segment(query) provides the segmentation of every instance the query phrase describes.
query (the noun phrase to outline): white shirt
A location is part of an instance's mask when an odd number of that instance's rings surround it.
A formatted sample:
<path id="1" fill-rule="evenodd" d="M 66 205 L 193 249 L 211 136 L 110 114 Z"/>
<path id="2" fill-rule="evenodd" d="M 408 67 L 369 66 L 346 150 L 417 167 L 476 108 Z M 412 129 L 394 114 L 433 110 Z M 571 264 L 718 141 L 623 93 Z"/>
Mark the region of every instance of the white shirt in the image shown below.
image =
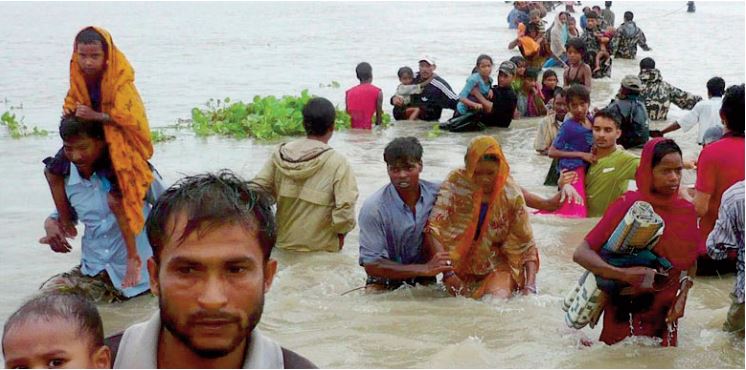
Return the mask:
<path id="1" fill-rule="evenodd" d="M 708 100 L 704 100 L 697 103 L 691 111 L 687 113 L 684 117 L 677 121 L 679 125 L 684 131 L 688 131 L 697 124 L 699 124 L 697 140 L 700 145 L 703 143 L 703 138 L 706 131 L 711 127 L 722 126 L 722 123 L 719 112 L 722 104 L 722 97 L 712 97 Z"/>

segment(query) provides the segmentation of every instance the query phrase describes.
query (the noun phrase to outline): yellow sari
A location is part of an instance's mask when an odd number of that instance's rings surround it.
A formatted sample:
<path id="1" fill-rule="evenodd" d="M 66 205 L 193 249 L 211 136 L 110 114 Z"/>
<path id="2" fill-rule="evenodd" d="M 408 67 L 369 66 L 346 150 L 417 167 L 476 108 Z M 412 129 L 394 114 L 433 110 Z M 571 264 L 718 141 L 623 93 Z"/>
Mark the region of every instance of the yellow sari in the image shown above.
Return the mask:
<path id="1" fill-rule="evenodd" d="M 122 196 L 122 203 L 127 221 L 132 232 L 136 235 L 141 231 L 144 225 L 144 217 L 142 213 L 143 200 L 154 177 L 147 162 L 151 158 L 153 151 L 148 122 L 142 101 L 134 84 L 134 71 L 123 53 L 116 48 L 109 33 L 100 27 L 91 27 L 106 40 L 107 46 L 106 54 L 107 58 L 106 65 L 101 82 L 101 111 L 111 116 L 111 121 L 103 125 L 106 140 L 112 164 Z M 91 102 L 82 70 L 78 64 L 77 45 L 75 43 L 70 66 L 70 87 L 64 102 L 64 109 L 74 111 L 78 103 L 91 107 Z"/>
<path id="2" fill-rule="evenodd" d="M 499 145 L 495 139 L 489 136 L 480 136 L 473 139 L 468 148 L 465 168 L 452 171 L 441 185 L 436 202 L 431 212 L 426 230 L 451 254 L 456 275 L 465 282 L 472 297 L 478 298 L 485 294 L 485 287 L 488 280 L 498 278 L 506 280 L 503 284 L 511 290 L 519 290 L 525 286 L 525 264 L 530 261 L 536 262 L 538 270 L 539 259 L 521 189 L 512 179 L 509 174 L 509 166 Z M 486 199 L 479 185 L 473 181 L 474 174 L 478 161 L 486 154 L 496 155 L 499 162 L 499 170 L 495 180 L 495 186 L 490 198 Z M 488 206 L 480 234 L 476 235 L 481 205 L 484 201 Z"/>

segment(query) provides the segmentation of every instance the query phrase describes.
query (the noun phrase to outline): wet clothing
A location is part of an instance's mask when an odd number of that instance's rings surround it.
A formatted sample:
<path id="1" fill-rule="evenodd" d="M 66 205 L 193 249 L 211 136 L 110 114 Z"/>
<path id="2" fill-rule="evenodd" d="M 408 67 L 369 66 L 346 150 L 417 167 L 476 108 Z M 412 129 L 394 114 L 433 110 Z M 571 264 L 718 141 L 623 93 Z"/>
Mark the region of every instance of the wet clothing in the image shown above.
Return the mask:
<path id="1" fill-rule="evenodd" d="M 592 78 L 596 78 L 611 77 L 612 58 L 607 58 L 601 61 L 602 63 L 599 70 L 595 71 L 596 67 L 596 56 L 600 49 L 600 44 L 594 34 L 594 32 L 599 32 L 603 29 L 603 25 L 593 29 L 584 28 L 584 32 L 582 38 L 586 47 L 586 53 L 584 54 L 583 61 L 591 68 L 592 74 Z M 613 55 L 613 48 L 612 46 L 615 38 L 611 40 L 607 46 L 610 55 Z"/>
<path id="2" fill-rule="evenodd" d="M 606 8 L 602 10 L 601 15 L 602 18 L 608 26 L 610 26 L 614 27 L 615 21 L 615 16 L 614 12 L 607 8 Z"/>
<path id="3" fill-rule="evenodd" d="M 348 90 L 345 92 L 346 100 L 346 111 L 350 114 L 351 120 L 351 127 L 358 129 L 371 129 L 373 124 L 373 116 L 376 112 L 378 105 L 378 98 L 381 93 L 381 89 L 369 83 L 362 83 Z"/>
<path id="4" fill-rule="evenodd" d="M 623 99 L 619 98 L 613 101 L 605 108 L 621 122 L 621 126 L 622 134 L 617 143 L 621 145 L 626 149 L 640 147 L 648 141 L 649 137 L 649 128 L 647 111 L 640 97 L 636 95 L 629 95 Z"/>
<path id="5" fill-rule="evenodd" d="M 277 202 L 276 218 L 277 222 L 277 247 L 297 251 L 322 251 L 335 252 L 340 250 L 338 235 L 350 232 L 355 226 L 355 206 L 358 196 L 358 191 L 354 174 L 350 165 L 345 157 L 326 144 L 316 140 L 304 138 L 280 145 L 253 180 L 252 184 L 271 194 Z"/>
<path id="6" fill-rule="evenodd" d="M 593 143 L 593 137 L 592 130 L 583 126 L 584 125 L 570 116 L 565 119 L 564 123 L 560 126 L 559 131 L 552 145 L 558 150 L 569 152 L 581 152 L 590 153 Z M 573 170 L 577 168 L 586 167 L 586 162 L 580 158 L 560 158 L 558 164 L 558 170 Z"/>
<path id="7" fill-rule="evenodd" d="M 595 164 L 590 165 L 586 179 L 585 187 L 587 197 L 586 201 L 588 210 L 588 217 L 601 217 L 612 202 L 628 190 L 630 180 L 635 180 L 635 173 L 639 165 L 640 158 L 626 151 L 621 148 L 617 148 L 614 152 L 597 160 Z"/>
<path id="8" fill-rule="evenodd" d="M 699 249 L 700 255 L 705 254 L 706 250 L 705 242 L 708 236 L 715 226 L 722 197 L 725 191 L 734 184 L 744 180 L 744 168 L 746 164 L 744 160 L 744 137 L 738 137 L 727 133 L 723 138 L 704 147 L 697 162 L 697 174 L 695 189 L 702 193 L 709 194 L 710 198 L 706 214 L 701 218 L 699 224 L 702 242 Z"/>
<path id="9" fill-rule="evenodd" d="M 713 260 L 721 260 L 726 259 L 730 251 L 736 252 L 738 260 L 737 265 L 737 274 L 732 295 L 735 299 L 734 304 L 741 304 L 741 310 L 743 314 L 744 293 L 744 181 L 739 181 L 730 187 L 723 193 L 716 223 L 712 231 L 708 236 L 706 241 L 707 253 Z M 741 317 L 741 327 L 743 330 L 743 317 Z"/>
<path id="10" fill-rule="evenodd" d="M 421 94 L 423 88 L 419 84 L 415 84 L 409 85 L 400 84 L 397 88 L 396 96 L 400 96 L 403 100 L 404 106 L 411 104 L 412 100 L 412 95 Z"/>
<path id="11" fill-rule="evenodd" d="M 525 263 L 536 262 L 538 271 L 539 257 L 534 241 L 521 189 L 510 177 L 508 164 L 497 141 L 492 136 L 479 136 L 472 140 L 467 150 L 466 167 L 451 172 L 441 186 L 426 229 L 451 255 L 455 274 L 465 283 L 467 294 L 474 298 L 479 298 L 487 293 L 487 287 L 498 285 L 510 291 L 524 288 L 526 281 Z M 499 164 L 493 194 L 486 196 L 482 193 L 481 187 L 472 181 L 478 160 L 488 153 L 497 156 Z M 480 234 L 475 233 L 478 228 L 479 210 L 483 202 L 489 204 Z"/>
<path id="12" fill-rule="evenodd" d="M 673 103 L 682 109 L 691 110 L 698 102 L 702 100 L 702 97 L 689 93 L 673 86 L 663 80 L 658 69 L 646 69 L 640 71 L 638 76 L 643 84 L 640 95 L 643 99 L 650 120 L 666 120 L 670 104 Z"/>
<path id="13" fill-rule="evenodd" d="M 520 114 L 521 118 L 528 117 L 537 117 L 541 116 L 546 115 L 546 108 L 543 100 L 541 94 L 536 93 L 533 89 L 528 96 L 522 91 L 517 94 L 517 109 Z"/>
<path id="14" fill-rule="evenodd" d="M 512 121 L 517 105 L 517 96 L 511 87 L 501 87 L 496 85 L 492 87 L 493 95 L 492 101 L 493 105 L 492 111 L 489 113 L 480 113 L 479 120 L 487 126 L 498 127 L 509 127 Z"/>
<path id="15" fill-rule="evenodd" d="M 644 148 L 636 176 L 638 190 L 625 193 L 611 205 L 597 225 L 586 235 L 585 240 L 594 251 L 599 252 L 633 204 L 637 201 L 644 201 L 650 203 L 655 211 L 663 220 L 666 226 L 660 239 L 651 251 L 658 256 L 667 259 L 673 266 L 666 279 L 656 286 L 657 291 L 632 295 L 610 295 L 604 309 L 603 327 L 600 340 L 610 345 L 618 342 L 629 336 L 644 336 L 661 338 L 663 346 L 677 346 L 677 326 L 675 322 L 670 332 L 665 321 L 668 311 L 675 303 L 680 285 L 679 280 L 682 271 L 686 271 L 693 266 L 697 257 L 696 251 L 699 237 L 697 230 L 696 213 L 692 204 L 680 197 L 677 190 L 670 196 L 663 197 L 652 192 L 653 181 L 652 164 L 654 148 L 657 144 L 666 139 L 656 138 L 647 143 Z"/>
<path id="16" fill-rule="evenodd" d="M 430 83 L 423 87 L 422 93 L 416 96 L 414 105 L 420 107 L 422 111 L 419 118 L 426 121 L 437 121 L 441 118 L 442 110 L 447 109 L 456 110 L 459 97 L 453 91 L 448 83 L 442 77 L 435 75 Z M 415 84 L 419 84 L 423 82 L 419 74 L 415 79 Z"/>
<path id="17" fill-rule="evenodd" d="M 359 262 L 361 266 L 383 259 L 389 260 L 400 264 L 421 264 L 427 262 L 427 257 L 423 250 L 423 232 L 437 195 L 439 184 L 419 179 L 420 196 L 415 207 L 414 214 L 402 200 L 393 184 L 389 183 L 367 198 L 359 212 L 360 244 Z"/>
<path id="18" fill-rule="evenodd" d="M 547 151 L 552 144 L 558 132 L 562 122 L 556 120 L 556 113 L 551 113 L 544 117 L 540 122 L 537 128 L 537 131 L 534 142 L 534 149 L 538 151 Z"/>
<path id="19" fill-rule="evenodd" d="M 133 368 L 154 369 L 158 368 L 158 345 L 160 333 L 162 328 L 160 311 L 156 311 L 149 320 L 131 326 L 118 338 L 107 338 L 107 343 L 115 342 L 113 353 L 113 368 Z M 282 347 L 273 340 L 263 334 L 257 327 L 249 335 L 249 341 L 241 368 L 250 369 L 261 368 L 265 369 L 316 368 L 314 364 L 305 358 Z"/>
<path id="20" fill-rule="evenodd" d="M 691 111 L 685 114 L 682 118 L 677 121 L 683 131 L 688 131 L 696 125 L 698 129 L 697 141 L 701 146 L 704 142 L 704 136 L 706 131 L 712 127 L 722 127 L 722 121 L 719 112 L 722 105 L 722 97 L 711 97 L 710 99 L 698 102 Z"/>
<path id="21" fill-rule="evenodd" d="M 62 280 L 67 280 L 68 284 L 58 279 L 51 279 L 48 283 L 59 289 L 60 287 L 73 289 L 91 285 L 91 289 L 81 289 L 92 297 L 107 300 L 133 297 L 149 289 L 149 277 L 147 269 L 143 267 L 141 270 L 139 283 L 133 287 L 122 289 L 122 284 L 127 268 L 127 249 L 116 219 L 108 204 L 108 194 L 111 186 L 107 179 L 94 172 L 89 179 L 83 178 L 79 173 L 76 166 L 71 166 L 69 175 L 65 179 L 65 192 L 72 208 L 77 216 L 78 221 L 84 224 L 84 231 L 81 241 L 81 252 L 80 274 L 90 277 L 94 277 L 105 271 L 108 280 L 121 296 L 95 293 L 101 291 L 96 284 L 87 284 L 91 281 L 82 282 L 76 273 L 63 274 Z M 141 200 L 141 211 L 146 217 L 156 200 L 165 189 L 158 175 L 152 181 L 144 202 Z M 143 265 L 152 254 L 152 249 L 149 243 L 145 230 L 141 229 L 135 236 L 137 251 Z M 49 216 L 57 220 L 58 216 L 55 212 Z M 52 287 L 48 284 L 45 288 Z"/>
<path id="22" fill-rule="evenodd" d="M 471 92 L 474 87 L 478 87 L 481 94 L 486 98 L 492 86 L 493 81 L 491 77 L 486 82 L 479 73 L 472 73 L 467 79 L 464 87 L 460 93 L 458 98 L 464 98 L 469 99 L 476 102 L 477 100 L 471 94 Z M 463 103 L 459 101 L 457 105 L 457 110 L 459 114 L 463 114 L 468 111 L 468 107 Z"/>
<path id="23" fill-rule="evenodd" d="M 649 50 L 644 33 L 635 23 L 634 21 L 626 21 L 616 29 L 616 34 L 610 43 L 610 50 L 614 58 L 635 59 L 638 45 L 644 50 Z"/>
<path id="24" fill-rule="evenodd" d="M 583 85 L 590 90 L 592 83 L 590 78 L 586 81 L 583 75 L 592 76 L 592 71 L 590 65 L 581 62 L 578 66 L 572 66 L 572 69 L 569 65 L 564 68 L 563 79 L 565 82 L 564 87 L 568 88 L 576 84 Z M 584 70 L 586 73 L 582 73 Z"/>
<path id="25" fill-rule="evenodd" d="M 145 218 L 142 212 L 142 201 L 149 189 L 154 177 L 147 161 L 152 157 L 153 149 L 150 130 L 143 103 L 134 84 L 134 70 L 122 52 L 115 46 L 109 33 L 102 28 L 91 27 L 106 40 L 107 48 L 106 52 L 107 64 L 100 81 L 100 104 L 101 112 L 108 114 L 111 119 L 103 128 L 112 166 L 118 180 L 125 217 L 132 233 L 137 234 L 143 229 Z M 76 43 L 70 63 L 70 87 L 64 102 L 64 109 L 74 111 L 78 103 L 92 107 L 97 97 L 95 89 L 90 91 L 78 62 L 77 45 Z"/>
<path id="26" fill-rule="evenodd" d="M 528 12 L 523 11 L 516 8 L 513 8 L 509 13 L 507 17 L 507 21 L 510 29 L 518 29 L 518 24 L 522 23 L 527 24 L 529 23 L 530 19 Z"/>

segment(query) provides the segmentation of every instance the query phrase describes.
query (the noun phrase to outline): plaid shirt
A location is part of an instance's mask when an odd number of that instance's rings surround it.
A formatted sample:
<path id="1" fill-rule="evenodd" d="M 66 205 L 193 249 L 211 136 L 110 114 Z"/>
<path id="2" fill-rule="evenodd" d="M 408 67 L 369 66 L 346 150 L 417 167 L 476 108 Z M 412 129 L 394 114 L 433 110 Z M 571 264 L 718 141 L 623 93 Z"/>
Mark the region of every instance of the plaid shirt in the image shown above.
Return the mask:
<path id="1" fill-rule="evenodd" d="M 737 249 L 738 256 L 737 273 L 737 279 L 735 284 L 734 291 L 739 303 L 744 303 L 744 180 L 736 183 L 723 193 L 717 221 L 713 230 L 709 235 L 707 242 L 707 252 L 709 256 L 716 260 L 726 259 L 729 249 Z"/>

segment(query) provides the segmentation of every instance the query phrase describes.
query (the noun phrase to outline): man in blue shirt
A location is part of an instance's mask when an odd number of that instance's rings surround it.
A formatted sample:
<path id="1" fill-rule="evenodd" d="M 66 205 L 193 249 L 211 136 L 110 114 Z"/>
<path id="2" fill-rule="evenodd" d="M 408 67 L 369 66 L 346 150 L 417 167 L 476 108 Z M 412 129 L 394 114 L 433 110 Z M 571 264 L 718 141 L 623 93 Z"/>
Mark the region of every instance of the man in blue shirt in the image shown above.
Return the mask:
<path id="1" fill-rule="evenodd" d="M 415 137 L 401 137 L 395 139 L 385 147 L 384 156 L 391 182 L 367 198 L 359 213 L 360 239 L 360 253 L 359 262 L 365 269 L 367 274 L 366 291 L 377 291 L 397 288 L 405 283 L 412 285 L 433 283 L 437 274 L 452 270 L 449 253 L 443 252 L 433 255 L 428 246 L 424 244 L 423 231 L 438 192 L 439 184 L 419 179 L 422 168 L 422 147 Z"/>
<path id="2" fill-rule="evenodd" d="M 149 277 L 146 269 L 141 268 L 138 282 L 132 286 L 122 286 L 127 269 L 128 256 L 126 247 L 116 219 L 108 204 L 107 193 L 111 190 L 110 175 L 101 163 L 106 163 L 105 159 L 108 152 L 101 123 L 82 121 L 71 117 L 63 118 L 60 127 L 60 133 L 66 154 L 74 165 L 70 167 L 70 173 L 65 179 L 65 188 L 68 200 L 77 218 L 84 226 L 84 234 L 81 242 L 82 250 L 81 264 L 70 271 L 54 276 L 42 285 L 41 290 L 73 290 L 82 293 L 91 300 L 112 302 L 124 300 L 145 292 L 149 289 Z M 68 253 L 72 248 L 66 239 L 75 235 L 66 235 L 58 219 L 58 215 L 55 211 L 44 223 L 46 236 L 40 239 L 40 243 L 48 244 L 55 253 Z M 154 171 L 155 176 L 143 206 L 143 212 L 146 218 L 156 199 L 164 190 L 159 175 Z M 143 231 L 135 237 L 139 261 L 145 261 L 153 254 L 147 239 L 146 233 Z"/>

